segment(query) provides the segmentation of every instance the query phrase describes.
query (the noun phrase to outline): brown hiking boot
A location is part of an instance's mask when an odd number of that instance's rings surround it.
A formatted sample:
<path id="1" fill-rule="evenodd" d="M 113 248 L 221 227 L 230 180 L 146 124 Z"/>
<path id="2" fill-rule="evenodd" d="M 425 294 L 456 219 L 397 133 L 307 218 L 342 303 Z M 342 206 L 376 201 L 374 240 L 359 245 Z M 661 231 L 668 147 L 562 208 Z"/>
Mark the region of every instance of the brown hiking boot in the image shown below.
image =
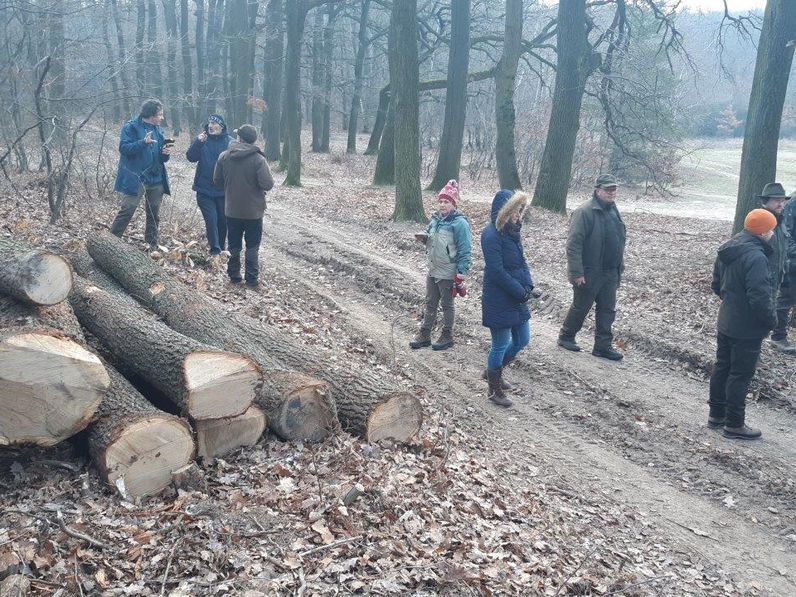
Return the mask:
<path id="1" fill-rule="evenodd" d="M 436 342 L 432 344 L 432 350 L 436 351 L 445 350 L 452 347 L 454 343 L 451 330 L 443 330 Z"/>
<path id="2" fill-rule="evenodd" d="M 513 385 L 501 378 L 501 389 L 505 391 L 509 391 L 513 389 Z M 484 369 L 481 378 L 484 380 L 488 381 L 488 369 Z"/>
<path id="3" fill-rule="evenodd" d="M 501 386 L 502 378 L 502 367 L 497 369 L 487 369 L 487 375 L 489 386 L 488 398 L 497 405 L 508 408 L 512 406 L 513 402 L 506 396 Z"/>
<path id="4" fill-rule="evenodd" d="M 413 340 L 409 342 L 410 349 L 418 349 L 426 347 L 431 346 L 431 339 L 430 332 L 421 329 L 417 334 Z"/>

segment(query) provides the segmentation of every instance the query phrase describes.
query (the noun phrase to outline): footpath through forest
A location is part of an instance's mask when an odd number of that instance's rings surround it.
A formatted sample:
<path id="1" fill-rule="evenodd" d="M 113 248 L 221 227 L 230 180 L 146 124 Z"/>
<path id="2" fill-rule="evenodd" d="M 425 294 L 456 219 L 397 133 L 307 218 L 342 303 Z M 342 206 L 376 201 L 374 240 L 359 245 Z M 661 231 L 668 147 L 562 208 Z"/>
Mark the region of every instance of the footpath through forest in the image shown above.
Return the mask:
<path id="1" fill-rule="evenodd" d="M 64 499 L 89 522 L 93 512 L 111 510 L 129 524 L 142 511 L 173 510 L 239 559 L 237 569 L 202 555 L 201 575 L 192 572 L 178 530 L 152 522 L 158 561 L 137 565 L 139 577 L 117 563 L 118 575 L 156 593 L 165 563 L 174 561 L 167 586 L 176 596 L 201 586 L 234 590 L 331 593 L 337 585 L 346 592 L 448 594 L 796 595 L 796 362 L 766 348 L 748 407 L 748 421 L 764 431 L 762 442 L 732 442 L 706 428 L 707 377 L 712 363 L 717 302 L 709 288 L 713 255 L 727 233 L 726 222 L 625 213 L 628 230 L 627 269 L 619 295 L 616 333 L 626 359 L 618 364 L 558 349 L 554 340 L 571 296 L 565 277 L 566 218 L 534 209 L 522 235 L 540 298 L 533 303 L 532 342 L 505 374 L 517 387 L 512 410 L 491 405 L 481 378 L 490 336 L 480 324 L 480 282 L 484 263 L 477 247 L 466 299 L 457 299 L 456 347 L 444 352 L 408 349 L 422 310 L 426 258 L 412 234 L 421 226 L 391 223 L 392 191 L 369 186 L 369 158 L 308 156 L 302 189 L 277 189 L 269 198 L 261 257 L 263 288 L 257 292 L 229 287 L 223 274 L 167 257 L 164 265 L 190 284 L 236 309 L 292 332 L 323 350 L 342 367 L 352 358 L 395 377 L 421 395 L 428 417 L 422 436 L 411 447 L 367 446 L 343 437 L 318 447 L 285 445 L 271 439 L 251 450 L 205 467 L 208 484 L 205 493 L 153 499 L 143 506 L 114 507 L 115 497 L 84 474 L 82 494 L 95 508 L 81 508 L 73 489 L 52 490 L 50 479 L 34 468 L 35 456 L 19 454 L 10 493 L 23 514 Z M 48 236 L 50 244 L 66 244 L 91 232 L 78 221 L 107 222 L 114 209 L 111 203 L 78 208 L 65 232 L 54 232 L 14 215 L 6 230 Z M 201 240 L 203 231 L 178 225 L 194 207 L 185 173 L 172 161 L 179 188 L 163 244 Z M 488 204 L 469 201 L 465 185 L 461 206 L 473 224 L 474 244 L 488 217 Z M 365 486 L 366 499 L 336 509 L 323 502 L 357 481 Z M 252 536 L 266 537 L 272 523 L 285 539 L 253 542 Z M 224 546 L 225 529 L 244 538 Z M 591 326 L 578 339 L 590 348 Z M 433 208 L 433 194 L 425 193 L 427 213 Z"/>

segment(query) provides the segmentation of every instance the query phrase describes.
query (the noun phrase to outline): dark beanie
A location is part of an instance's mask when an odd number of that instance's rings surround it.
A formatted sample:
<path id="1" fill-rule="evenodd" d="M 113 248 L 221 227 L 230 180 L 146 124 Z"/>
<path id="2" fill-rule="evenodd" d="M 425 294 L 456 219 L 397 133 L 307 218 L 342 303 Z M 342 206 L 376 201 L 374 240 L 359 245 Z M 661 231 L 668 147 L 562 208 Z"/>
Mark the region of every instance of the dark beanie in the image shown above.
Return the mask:
<path id="1" fill-rule="evenodd" d="M 257 131 L 254 125 L 246 124 L 241 126 L 235 131 L 240 141 L 251 144 L 255 143 L 257 139 Z"/>

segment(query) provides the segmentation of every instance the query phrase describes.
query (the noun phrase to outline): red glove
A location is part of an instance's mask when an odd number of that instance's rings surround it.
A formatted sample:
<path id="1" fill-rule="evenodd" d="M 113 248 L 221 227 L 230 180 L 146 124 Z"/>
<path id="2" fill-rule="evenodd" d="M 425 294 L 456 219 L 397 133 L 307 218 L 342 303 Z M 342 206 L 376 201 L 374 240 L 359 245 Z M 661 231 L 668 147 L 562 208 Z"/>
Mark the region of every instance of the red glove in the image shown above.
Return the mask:
<path id="1" fill-rule="evenodd" d="M 456 274 L 453 281 L 453 286 L 451 290 L 451 293 L 453 297 L 459 296 L 464 297 L 467 295 L 467 290 L 464 284 L 465 277 L 460 274 Z"/>

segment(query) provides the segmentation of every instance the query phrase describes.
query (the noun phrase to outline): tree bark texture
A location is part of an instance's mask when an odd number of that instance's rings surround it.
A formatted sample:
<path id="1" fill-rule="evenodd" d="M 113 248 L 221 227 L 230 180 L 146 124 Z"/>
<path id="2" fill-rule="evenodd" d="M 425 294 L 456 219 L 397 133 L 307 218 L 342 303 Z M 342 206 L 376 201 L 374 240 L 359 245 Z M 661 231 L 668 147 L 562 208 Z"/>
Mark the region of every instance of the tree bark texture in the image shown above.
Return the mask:
<path id="1" fill-rule="evenodd" d="M 145 66 L 146 79 L 149 85 L 150 92 L 155 98 L 163 99 L 163 80 L 161 68 L 159 42 L 157 5 L 155 0 L 148 0 L 147 15 L 148 19 L 147 26 L 147 50 L 145 54 L 146 65 Z"/>
<path id="2" fill-rule="evenodd" d="M 117 360 L 153 385 L 178 407 L 182 413 L 195 419 L 216 418 L 241 414 L 251 405 L 261 381 L 260 369 L 249 359 L 241 355 L 220 351 L 174 331 L 147 312 L 78 277 L 70 301 L 82 326 L 96 336 Z"/>
<path id="3" fill-rule="evenodd" d="M 390 57 L 390 66 L 391 88 L 393 93 L 391 102 L 394 108 L 395 180 L 395 206 L 392 219 L 396 221 L 407 221 L 426 222 L 426 216 L 423 207 L 420 180 L 419 111 L 419 67 L 417 41 L 417 0 L 407 0 L 393 3 L 390 35 L 392 39 Z"/>
<path id="4" fill-rule="evenodd" d="M 263 115 L 262 129 L 265 140 L 265 157 L 270 161 L 280 160 L 280 129 L 282 109 L 284 37 L 284 16 L 282 0 L 269 0 L 266 10 L 264 63 L 263 67 L 264 77 L 264 84 L 263 94 L 266 104 L 266 109 Z"/>
<path id="5" fill-rule="evenodd" d="M 522 187 L 517 167 L 515 143 L 515 112 L 514 99 L 516 75 L 521 51 L 523 19 L 523 7 L 522 0 L 506 0 L 505 30 L 503 52 L 495 72 L 495 98 L 496 142 L 495 155 L 499 184 L 502 189 L 516 190 Z"/>
<path id="6" fill-rule="evenodd" d="M 391 185 L 395 184 L 395 150 L 394 135 L 395 127 L 394 102 L 390 101 L 388 107 L 378 152 L 374 173 L 373 185 Z"/>
<path id="7" fill-rule="evenodd" d="M 194 442 L 190 426 L 183 419 L 159 410 L 149 402 L 111 365 L 104 363 L 111 382 L 96 413 L 97 420 L 89 426 L 87 436 L 91 459 L 105 482 L 118 490 L 125 499 L 135 498 L 157 494 L 171 483 L 172 473 L 186 465 L 192 460 L 194 453 Z"/>
<path id="8" fill-rule="evenodd" d="M 364 153 L 366 155 L 373 155 L 378 153 L 380 148 L 380 143 L 387 118 L 388 109 L 390 102 L 390 95 L 389 84 L 380 90 L 377 111 L 367 148 Z"/>
<path id="9" fill-rule="evenodd" d="M 470 41 L 470 0 L 452 0 L 451 15 L 452 28 L 448 64 L 448 81 L 446 94 L 443 127 L 439 145 L 436 171 L 428 189 L 440 191 L 449 179 L 458 179 L 459 175 L 466 113 Z"/>
<path id="10" fill-rule="evenodd" d="M 283 185 L 288 186 L 301 186 L 301 112 L 300 81 L 301 47 L 306 15 L 305 0 L 295 0 L 287 3 L 286 13 L 287 29 L 287 43 L 285 69 L 286 87 L 285 108 L 287 120 L 287 134 L 288 152 L 287 175 Z"/>
<path id="11" fill-rule="evenodd" d="M 196 83 L 197 87 L 196 108 L 199 115 L 198 119 L 206 118 L 209 114 L 204 111 L 206 104 L 206 98 L 208 91 L 208 76 L 206 64 L 207 53 L 206 34 L 206 9 L 205 0 L 194 0 L 196 8 L 195 13 L 196 17 L 195 24 Z"/>
<path id="12" fill-rule="evenodd" d="M 144 48 L 144 39 L 146 28 L 146 0 L 137 0 L 135 44 L 136 85 L 141 94 L 145 95 L 149 94 L 149 86 L 147 82 L 146 72 L 145 68 L 146 64 Z"/>
<path id="13" fill-rule="evenodd" d="M 229 55 L 229 66 L 227 74 L 229 90 L 228 99 L 232 108 L 228 116 L 231 128 L 236 128 L 250 121 L 250 109 L 247 101 L 251 95 L 251 84 L 253 77 L 253 62 L 255 33 L 251 23 L 250 13 L 251 7 L 250 0 L 227 0 L 225 24 L 225 40 Z"/>
<path id="14" fill-rule="evenodd" d="M 358 117 L 361 109 L 363 80 L 363 72 L 365 59 L 369 43 L 368 34 L 368 20 L 370 0 L 361 0 L 358 36 L 358 44 L 354 67 L 354 88 L 348 125 L 347 148 L 347 153 L 356 153 L 356 137 L 358 130 Z"/>
<path id="15" fill-rule="evenodd" d="M 142 300 L 172 327 L 205 342 L 248 355 L 267 369 L 290 369 L 327 382 L 332 392 L 324 397 L 329 409 L 326 417 L 312 416 L 333 426 L 335 402 L 343 428 L 366 438 L 390 436 L 403 442 L 417 431 L 422 421 L 422 410 L 418 400 L 409 393 L 401 391 L 377 373 L 348 363 L 336 368 L 324 356 L 299 343 L 287 334 L 244 315 L 225 313 L 221 306 L 171 278 L 165 271 L 143 254 L 110 234 L 99 234 L 88 240 L 88 251 L 100 267 L 111 274 L 128 292 Z M 279 386 L 283 381 L 273 373 L 265 372 L 266 382 Z M 392 420 L 396 413 L 402 413 L 400 420 Z M 312 408 L 320 409 L 320 400 Z M 273 414 L 267 412 L 270 423 Z"/>
<path id="16" fill-rule="evenodd" d="M 313 152 L 321 152 L 324 108 L 323 99 L 323 87 L 325 68 L 325 62 L 330 59 L 324 54 L 324 20 L 322 8 L 318 7 L 314 11 L 312 35 L 312 50 L 311 129 L 312 138 L 311 147 Z"/>
<path id="17" fill-rule="evenodd" d="M 167 43 L 166 55 L 167 71 L 167 82 L 172 128 L 175 136 L 179 135 L 182 129 L 182 115 L 184 111 L 184 98 L 180 98 L 178 88 L 179 80 L 177 66 L 177 50 L 178 24 L 176 6 L 176 0 L 164 0 L 163 4 Z"/>
<path id="18" fill-rule="evenodd" d="M 549 126 L 533 198 L 532 204 L 562 214 L 566 213 L 566 199 L 571 177 L 572 163 L 579 125 L 581 107 L 586 81 L 591 71 L 591 49 L 589 45 L 586 15 L 586 0 L 562 0 L 559 4 L 558 16 L 556 77 Z"/>
<path id="19" fill-rule="evenodd" d="M 733 233 L 742 230 L 746 214 L 759 205 L 757 198 L 766 183 L 774 182 L 776 178 L 778 144 L 784 104 L 794 52 L 793 40 L 796 29 L 796 3 L 789 0 L 769 0 L 766 6 L 758 46 L 756 64 L 750 97 L 742 151 L 737 202 L 733 229 Z"/>
<path id="20" fill-rule="evenodd" d="M 83 430 L 92 420 L 110 381 L 105 368 L 98 357 L 81 343 L 82 333 L 67 305 L 63 304 L 52 307 L 38 307 L 20 303 L 8 297 L 0 297 L 0 445 L 31 444 L 42 446 L 52 446 Z"/>
<path id="21" fill-rule="evenodd" d="M 335 32 L 334 28 L 336 19 L 340 9 L 332 3 L 327 4 L 327 21 L 324 29 L 323 42 L 325 59 L 324 64 L 323 107 L 323 115 L 321 123 L 321 128 L 320 151 L 326 153 L 330 152 L 331 103 L 332 88 L 333 80 L 333 68 L 334 64 L 333 57 L 335 50 Z"/>
<path id="22" fill-rule="evenodd" d="M 73 281 L 72 270 L 67 260 L 46 250 L 34 249 L 18 241 L 0 237 L 0 294 L 4 294 L 26 303 L 41 305 L 54 305 L 64 300 L 70 292 Z"/>
<path id="23" fill-rule="evenodd" d="M 188 0 L 180 0 L 180 25 L 179 29 L 180 47 L 183 74 L 182 83 L 182 99 L 183 113 L 188 127 L 193 131 L 197 130 L 200 124 L 195 102 L 195 98 L 193 84 L 193 69 L 191 53 Z"/>
<path id="24" fill-rule="evenodd" d="M 264 380 L 255 400 L 266 413 L 271 430 L 284 440 L 320 441 L 329 435 L 337 426 L 336 408 L 327 383 L 307 375 L 289 370 L 257 341 L 257 330 L 262 324 L 250 318 L 238 319 L 226 312 L 221 305 L 176 281 L 146 256 L 110 235 L 100 235 L 89 243 L 89 250 L 96 262 L 79 258 L 72 260 L 80 274 L 90 275 L 91 280 L 110 292 L 118 292 L 117 282 L 108 282 L 104 273 L 98 275 L 93 266 L 97 264 L 106 272 L 110 272 L 125 289 L 155 311 L 172 328 L 185 335 L 210 345 L 244 354 L 255 361 L 262 368 Z"/>

